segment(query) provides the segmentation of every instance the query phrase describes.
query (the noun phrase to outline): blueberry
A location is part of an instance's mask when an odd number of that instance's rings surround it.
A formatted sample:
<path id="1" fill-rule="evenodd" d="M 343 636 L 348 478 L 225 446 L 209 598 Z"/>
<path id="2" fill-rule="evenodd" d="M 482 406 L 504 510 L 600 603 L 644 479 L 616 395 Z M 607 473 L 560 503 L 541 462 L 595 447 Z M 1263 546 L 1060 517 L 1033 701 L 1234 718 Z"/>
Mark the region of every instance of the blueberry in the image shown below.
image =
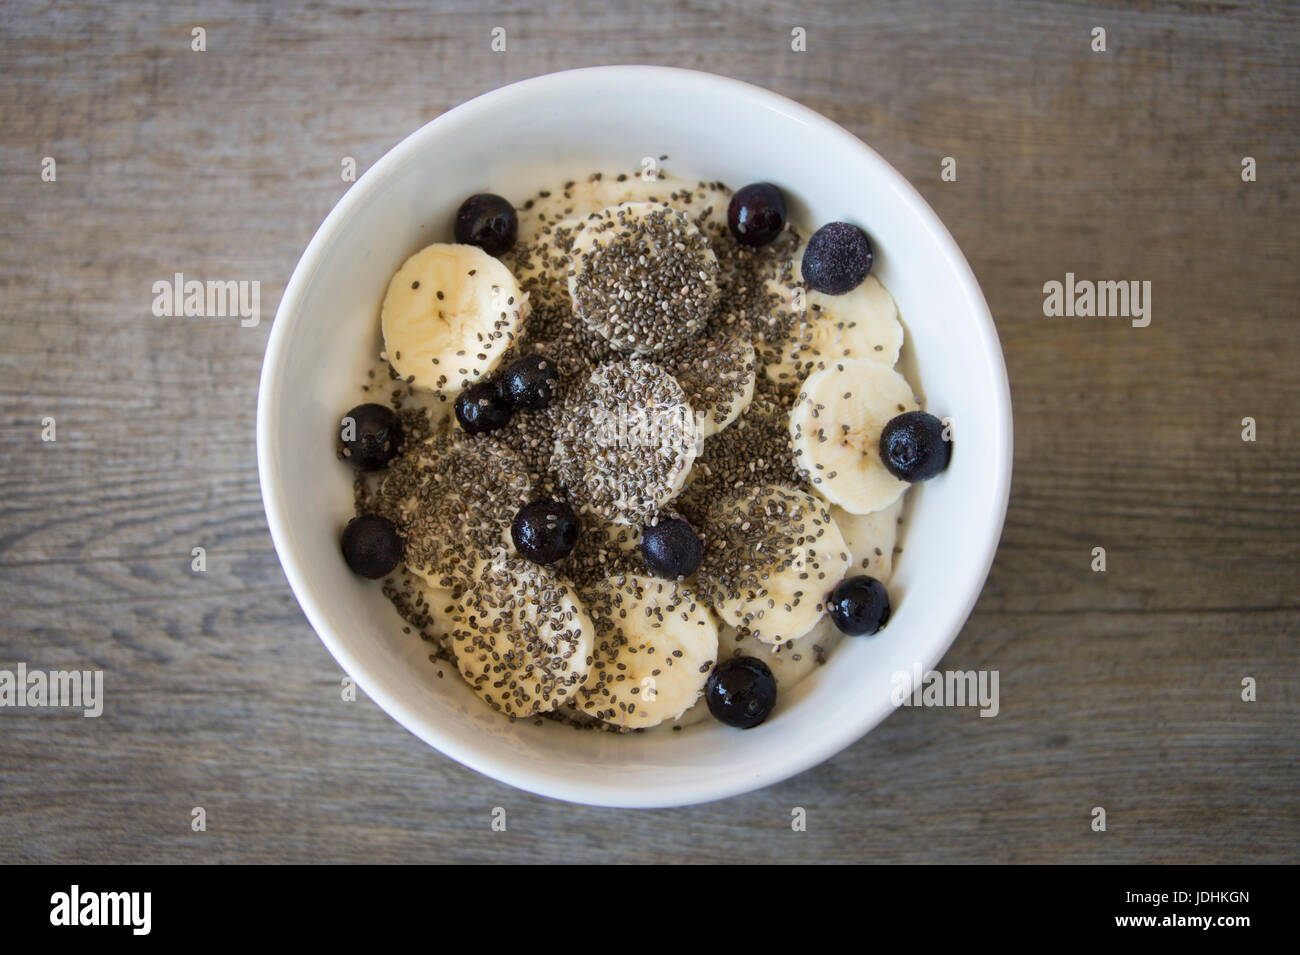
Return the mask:
<path id="1" fill-rule="evenodd" d="M 528 504 L 518 511 L 511 525 L 511 535 L 516 548 L 521 555 L 539 564 L 549 564 L 561 559 L 571 552 L 577 540 L 579 525 L 577 515 L 567 503 L 546 499 L 541 499 Z"/>
<path id="2" fill-rule="evenodd" d="M 497 430 L 505 426 L 510 421 L 511 409 L 507 402 L 500 394 L 496 385 L 491 383 L 480 383 L 465 390 L 456 399 L 454 407 L 456 417 L 464 430 L 471 435 Z"/>
<path id="3" fill-rule="evenodd" d="M 829 615 L 835 626 L 844 633 L 850 635 L 868 635 L 876 633 L 888 622 L 890 615 L 890 604 L 887 590 L 880 581 L 867 575 L 856 575 L 844 579 L 830 593 L 827 598 Z"/>
<path id="4" fill-rule="evenodd" d="M 882 430 L 879 446 L 880 457 L 887 470 L 897 478 L 910 482 L 918 482 L 932 478 L 947 468 L 951 455 L 952 442 L 944 439 L 945 426 L 942 420 L 926 412 L 916 411 L 898 415 L 890 420 Z"/>
<path id="5" fill-rule="evenodd" d="M 533 354 L 519 358 L 506 369 L 499 383 L 499 390 L 502 396 L 514 409 L 539 410 L 549 405 L 553 397 L 558 377 L 558 371 L 553 361 L 540 355 Z"/>
<path id="6" fill-rule="evenodd" d="M 768 244 L 779 235 L 786 221 L 786 212 L 784 198 L 776 186 L 766 181 L 745 186 L 736 192 L 731 199 L 728 209 L 728 223 L 731 233 L 741 244 L 756 247 Z"/>
<path id="7" fill-rule="evenodd" d="M 705 696 L 710 713 L 718 720 L 728 725 L 744 729 L 753 727 L 763 722 L 775 706 L 777 694 L 777 685 L 771 670 L 764 662 L 754 657 L 739 656 L 717 663 L 706 683 Z"/>
<path id="8" fill-rule="evenodd" d="M 472 195 L 460 207 L 455 218 L 454 235 L 457 242 L 477 246 L 492 255 L 498 256 L 510 250 L 515 245 L 518 229 L 518 218 L 515 210 L 509 201 L 498 195 L 487 193 Z"/>
<path id="9" fill-rule="evenodd" d="M 845 294 L 858 286 L 868 275 L 872 266 L 873 254 L 869 240 L 860 228 L 849 223 L 833 222 L 819 228 L 810 238 L 802 258 L 801 269 L 805 281 L 813 290 L 832 295 Z"/>
<path id="10" fill-rule="evenodd" d="M 700 538 L 685 520 L 678 518 L 664 518 L 652 526 L 645 527 L 642 532 L 641 552 L 646 566 L 658 576 L 672 579 L 693 575 L 699 567 L 703 556 L 703 546 Z"/>
<path id="11" fill-rule="evenodd" d="M 348 566 L 355 574 L 372 579 L 378 579 L 392 572 L 403 560 L 403 543 L 395 527 L 388 519 L 377 515 L 362 515 L 351 520 L 342 532 L 341 543 L 343 555 Z"/>
<path id="12" fill-rule="evenodd" d="M 402 439 L 402 429 L 396 413 L 386 406 L 374 403 L 366 403 L 351 409 L 341 423 L 338 456 L 360 471 L 371 471 L 381 469 L 399 452 Z"/>

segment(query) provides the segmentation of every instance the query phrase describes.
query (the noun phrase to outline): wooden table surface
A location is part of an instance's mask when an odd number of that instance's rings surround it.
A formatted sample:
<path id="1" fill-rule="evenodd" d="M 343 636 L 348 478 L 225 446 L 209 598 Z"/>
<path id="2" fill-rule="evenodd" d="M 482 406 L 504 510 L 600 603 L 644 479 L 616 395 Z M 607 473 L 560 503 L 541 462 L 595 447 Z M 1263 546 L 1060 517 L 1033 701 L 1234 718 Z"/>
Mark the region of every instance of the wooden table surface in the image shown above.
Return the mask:
<path id="1" fill-rule="evenodd" d="M 479 2 L 263 5 L 213 3 L 6 4 L 0 17 L 0 291 L 4 374 L 0 386 L 0 668 L 103 668 L 108 702 L 99 720 L 61 709 L 0 709 L 0 861 L 495 861 L 1294 862 L 1298 857 L 1300 456 L 1297 302 L 1300 15 L 1287 3 L 918 2 L 720 5 Z M 706 69 L 758 83 L 815 108 L 872 144 L 922 191 L 964 249 L 995 314 L 1012 382 L 1016 436 L 1014 484 L 1001 549 L 979 603 L 942 667 L 1000 671 L 1001 714 L 988 720 L 969 709 L 903 709 L 847 751 L 792 780 L 737 799 L 679 810 L 621 811 L 576 807 L 497 785 L 429 749 L 367 700 L 340 701 L 340 671 L 303 618 L 271 546 L 260 498 L 254 448 L 255 391 L 272 315 L 295 262 L 323 217 L 344 192 L 342 156 L 365 168 L 411 130 L 464 100 L 513 80 L 575 66 L 643 62 Z M 261 281 L 263 323 L 157 319 L 151 284 L 174 275 Z M 1066 276 L 1152 282 L 1152 323 L 1044 317 L 1043 284 Z M 490 50 L 492 27 L 507 28 L 507 52 Z M 192 547 L 206 548 L 207 572 L 191 572 Z M 807 832 L 791 831 L 794 806 L 807 809 Z M 806 29 L 807 52 L 790 50 L 793 28 Z M 1106 548 L 1107 572 L 1092 572 L 1093 548 Z M 956 158 L 957 181 L 940 178 L 944 156 Z M 508 810 L 507 832 L 490 827 L 496 806 Z M 193 807 L 206 809 L 207 831 L 192 831 Z M 1243 157 L 1255 158 L 1256 181 L 1242 181 Z M 1096 806 L 1107 810 L 1106 832 L 1091 829 Z M 55 418 L 57 441 L 42 441 L 44 418 Z M 1106 28 L 1106 51 L 1092 50 L 1095 26 Z M 1242 441 L 1244 417 L 1256 420 L 1256 441 Z M 205 29 L 206 51 L 192 51 L 193 28 Z M 1256 701 L 1242 701 L 1244 678 L 1256 680 Z"/>

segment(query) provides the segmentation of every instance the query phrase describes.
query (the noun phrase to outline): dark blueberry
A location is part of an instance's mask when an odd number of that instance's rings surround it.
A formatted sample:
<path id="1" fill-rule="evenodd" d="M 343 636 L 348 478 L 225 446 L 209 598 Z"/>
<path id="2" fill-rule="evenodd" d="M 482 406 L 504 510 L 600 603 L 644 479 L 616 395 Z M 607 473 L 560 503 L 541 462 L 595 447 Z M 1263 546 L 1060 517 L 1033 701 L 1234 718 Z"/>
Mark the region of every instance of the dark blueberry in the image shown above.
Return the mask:
<path id="1" fill-rule="evenodd" d="M 553 397 L 558 377 L 558 370 L 553 361 L 535 353 L 519 358 L 506 369 L 499 383 L 499 389 L 502 396 L 514 409 L 539 410 L 549 405 Z"/>
<path id="2" fill-rule="evenodd" d="M 872 266 L 873 254 L 869 240 L 861 229 L 849 223 L 833 222 L 818 229 L 810 238 L 803 254 L 801 268 L 804 280 L 809 287 L 825 294 L 838 295 L 845 294 L 858 286 L 868 275 Z"/>
<path id="3" fill-rule="evenodd" d="M 888 622 L 890 615 L 890 604 L 888 592 L 880 581 L 867 575 L 856 575 L 844 579 L 830 593 L 827 598 L 829 614 L 834 625 L 842 632 L 849 635 L 868 635 L 876 633 Z"/>
<path id="4" fill-rule="evenodd" d="M 561 559 L 571 552 L 577 540 L 579 527 L 577 515 L 567 503 L 544 499 L 527 504 L 517 512 L 511 526 L 511 535 L 516 548 L 523 557 L 540 564 L 549 564 Z"/>
<path id="5" fill-rule="evenodd" d="M 786 221 L 786 210 L 783 196 L 776 186 L 765 182 L 749 184 L 737 191 L 731 199 L 728 209 L 728 223 L 731 232 L 738 242 L 748 246 L 756 247 L 768 244 L 779 235 Z"/>
<path id="6" fill-rule="evenodd" d="M 926 412 L 915 411 L 898 415 L 890 420 L 882 430 L 879 447 L 880 456 L 887 470 L 897 478 L 910 482 L 918 482 L 932 478 L 947 468 L 951 455 L 952 441 L 944 439 L 945 426 L 942 420 Z"/>
<path id="7" fill-rule="evenodd" d="M 718 720 L 728 725 L 744 729 L 753 727 L 763 722 L 775 706 L 777 694 L 776 681 L 769 667 L 762 661 L 754 657 L 738 656 L 720 662 L 713 670 L 706 683 L 705 695 L 710 713 Z"/>
<path id="8" fill-rule="evenodd" d="M 508 403 L 500 394 L 496 385 L 491 383 L 480 383 L 465 390 L 456 399 L 454 408 L 457 419 L 465 431 L 470 434 L 477 434 L 496 430 L 505 426 L 510 421 L 511 409 Z"/>
<path id="9" fill-rule="evenodd" d="M 645 564 L 657 576 L 671 579 L 694 574 L 699 567 L 703 556 L 703 545 L 700 538 L 685 520 L 678 518 L 663 518 L 653 526 L 645 527 L 642 532 L 641 551 Z"/>
<path id="10" fill-rule="evenodd" d="M 456 242 L 478 246 L 491 255 L 498 256 L 510 250 L 515 245 L 518 229 L 518 219 L 514 208 L 509 201 L 498 195 L 484 193 L 471 196 L 460 207 L 455 218 L 454 233 Z"/>
<path id="11" fill-rule="evenodd" d="M 338 456 L 359 470 L 372 471 L 384 468 L 400 450 L 402 438 L 402 429 L 396 413 L 386 406 L 374 403 L 366 403 L 358 406 L 349 411 L 341 422 Z"/>
<path id="12" fill-rule="evenodd" d="M 403 545 L 395 527 L 388 519 L 377 515 L 362 515 L 351 520 L 346 526 L 342 534 L 341 543 L 343 555 L 348 566 L 355 574 L 372 579 L 378 579 L 392 572 L 403 560 Z"/>

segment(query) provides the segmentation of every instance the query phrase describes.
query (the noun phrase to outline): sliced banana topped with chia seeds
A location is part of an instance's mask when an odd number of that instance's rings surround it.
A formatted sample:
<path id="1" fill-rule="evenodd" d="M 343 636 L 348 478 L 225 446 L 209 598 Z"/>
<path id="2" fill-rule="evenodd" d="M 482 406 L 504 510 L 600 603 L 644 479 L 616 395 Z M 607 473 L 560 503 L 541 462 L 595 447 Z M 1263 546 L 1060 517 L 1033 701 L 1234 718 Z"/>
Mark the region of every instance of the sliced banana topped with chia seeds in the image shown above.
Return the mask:
<path id="1" fill-rule="evenodd" d="M 457 603 L 467 586 L 464 580 L 420 571 L 416 568 L 406 567 L 409 590 L 414 591 L 413 602 L 426 615 L 417 623 L 422 629 L 444 645 L 450 645 L 452 623 L 457 615 Z"/>
<path id="2" fill-rule="evenodd" d="M 530 296 L 530 303 L 544 310 L 560 311 L 569 319 L 572 307 L 567 276 L 573 261 L 572 246 L 575 233 L 581 231 L 582 220 L 609 207 L 635 202 L 670 203 L 710 237 L 727 234 L 727 209 L 729 194 L 720 183 L 709 183 L 659 176 L 649 177 L 627 173 L 614 175 L 593 174 L 585 180 L 565 182 L 563 189 L 545 190 L 519 207 L 519 229 L 517 246 L 502 257 Z"/>
<path id="3" fill-rule="evenodd" d="M 772 319 L 779 329 L 769 337 L 764 352 L 764 372 L 770 381 L 794 388 L 812 371 L 823 369 L 831 362 L 846 358 L 866 358 L 892 368 L 897 361 L 903 340 L 903 331 L 894 299 L 874 275 L 844 295 L 829 295 L 803 287 L 799 266 L 802 249 L 789 266 L 789 275 L 774 275 L 767 280 L 767 286 L 778 298 L 779 302 Z"/>
<path id="4" fill-rule="evenodd" d="M 743 628 L 765 643 L 776 644 L 805 635 L 825 613 L 825 594 L 841 580 L 851 564 L 848 548 L 825 503 L 804 489 L 780 485 L 761 485 L 741 488 L 720 500 L 705 524 L 707 542 L 704 559 L 696 578 L 722 620 L 736 628 Z"/>
<path id="5" fill-rule="evenodd" d="M 696 414 L 699 437 L 706 438 L 718 433 L 737 420 L 753 401 L 758 366 L 751 335 L 746 328 L 724 327 L 719 331 L 688 343 L 664 361 L 667 368 L 674 374 Z"/>
<path id="6" fill-rule="evenodd" d="M 485 439 L 440 429 L 415 448 L 410 448 L 384 476 L 375 501 L 377 512 L 393 521 L 405 543 L 405 561 L 410 568 L 430 580 L 447 576 L 466 579 L 475 563 L 506 551 L 509 546 L 509 527 L 517 510 L 530 500 L 531 484 L 528 469 L 521 457 L 508 448 Z"/>
<path id="7" fill-rule="evenodd" d="M 608 577 L 583 592 L 595 629 L 593 662 L 577 698 L 578 707 L 588 714 L 622 727 L 644 728 L 678 718 L 699 699 L 718 653 L 718 627 L 711 611 L 688 590 L 677 582 L 641 576 L 621 575 Z"/>
<path id="8" fill-rule="evenodd" d="M 391 278 L 381 308 L 381 326 L 388 360 L 399 377 L 421 388 L 453 396 L 488 375 L 499 364 L 504 353 L 517 336 L 528 311 L 527 298 L 508 268 L 478 247 L 461 244 L 434 243 L 409 257 Z"/>
<path id="9" fill-rule="evenodd" d="M 681 491 L 695 459 L 699 442 L 694 413 L 676 379 L 660 365 L 635 358 L 599 366 L 587 381 L 571 392 L 562 409 L 551 463 L 571 502 L 606 519 L 633 524 L 643 524 Z"/>
<path id="10" fill-rule="evenodd" d="M 572 306 L 581 320 L 620 353 L 648 357 L 670 353 L 703 332 L 719 302 L 719 262 L 706 236 L 682 213 L 665 202 L 632 202 L 606 208 L 579 221 L 572 240 L 572 262 L 567 275 Z"/>
<path id="11" fill-rule="evenodd" d="M 826 660 L 826 655 L 839 641 L 842 636 L 827 613 L 802 637 L 773 645 L 760 640 L 751 633 L 728 626 L 719 629 L 719 662 L 738 656 L 753 656 L 767 664 L 777 682 L 778 690 L 793 685 Z"/>
<path id="12" fill-rule="evenodd" d="M 512 718 L 526 717 L 549 712 L 574 695 L 585 680 L 592 662 L 594 631 L 592 623 L 573 587 L 547 568 L 518 558 L 500 558 L 478 565 L 475 584 L 467 590 L 457 607 L 451 630 L 451 645 L 460 671 L 473 690 L 489 704 Z"/>

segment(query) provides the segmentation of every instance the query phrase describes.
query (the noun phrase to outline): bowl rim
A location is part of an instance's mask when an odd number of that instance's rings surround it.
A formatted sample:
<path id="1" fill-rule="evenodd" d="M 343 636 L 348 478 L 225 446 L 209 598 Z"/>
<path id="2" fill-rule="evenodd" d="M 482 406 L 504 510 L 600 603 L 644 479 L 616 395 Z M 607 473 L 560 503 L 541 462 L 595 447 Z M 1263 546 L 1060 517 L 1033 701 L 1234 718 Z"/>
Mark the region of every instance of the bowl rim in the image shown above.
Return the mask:
<path id="1" fill-rule="evenodd" d="M 259 382 L 256 419 L 256 448 L 260 489 L 271 539 L 289 585 L 313 630 L 344 671 L 369 698 L 415 736 L 457 762 L 498 781 L 532 793 L 576 803 L 625 808 L 663 808 L 713 801 L 761 789 L 815 767 L 858 740 L 885 719 L 895 708 L 888 699 L 863 709 L 858 720 L 837 724 L 769 766 L 740 778 L 715 777 L 689 782 L 675 781 L 650 789 L 603 780 L 582 780 L 522 767 L 447 732 L 388 692 L 372 674 L 363 658 L 349 650 L 327 625 L 327 616 L 297 554 L 288 546 L 291 538 L 282 502 L 285 495 L 276 480 L 276 436 L 280 425 L 272 411 L 286 357 L 288 326 L 320 265 L 323 252 L 338 229 L 428 137 L 437 135 L 440 127 L 486 107 L 497 107 L 550 86 L 557 96 L 570 84 L 603 83 L 611 80 L 692 82 L 732 96 L 745 97 L 857 148 L 882 167 L 900 198 L 933 234 L 977 326 L 989 377 L 1000 384 L 991 396 L 996 446 L 1002 450 L 993 460 L 995 520 L 990 522 L 969 590 L 947 615 L 951 632 L 923 669 L 934 669 L 960 633 L 982 591 L 998 548 L 1009 499 L 1013 454 L 1013 425 L 1009 380 L 995 323 L 975 276 L 957 244 L 936 213 L 908 180 L 866 143 L 826 117 L 782 95 L 744 81 L 702 71 L 651 65 L 608 65 L 553 72 L 523 79 L 478 95 L 428 121 L 389 149 L 346 191 L 320 224 L 296 265 L 281 297 L 267 342 Z"/>

